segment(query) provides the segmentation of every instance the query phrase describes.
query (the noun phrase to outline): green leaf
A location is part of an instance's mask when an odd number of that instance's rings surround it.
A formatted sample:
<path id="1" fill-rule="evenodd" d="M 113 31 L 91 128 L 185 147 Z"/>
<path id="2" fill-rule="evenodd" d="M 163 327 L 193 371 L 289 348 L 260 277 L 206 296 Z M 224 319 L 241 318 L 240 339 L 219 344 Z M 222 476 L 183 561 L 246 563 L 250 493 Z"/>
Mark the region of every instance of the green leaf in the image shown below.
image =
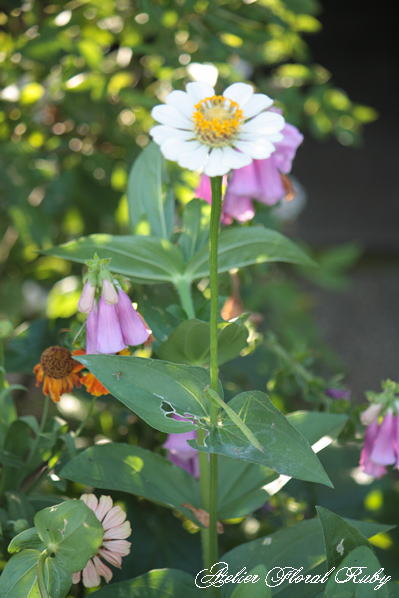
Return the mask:
<path id="1" fill-rule="evenodd" d="M 252 575 L 252 580 L 241 584 L 237 586 L 232 595 L 232 598 L 272 598 L 271 590 L 265 584 L 265 579 L 268 571 L 264 565 L 258 565 L 258 566 L 249 571 L 247 578 Z"/>
<path id="2" fill-rule="evenodd" d="M 247 438 L 231 420 L 226 414 L 221 416 L 218 426 L 210 430 L 205 446 L 196 448 L 208 452 L 213 452 L 237 459 L 241 459 L 261 464 L 274 469 L 279 473 L 300 479 L 321 483 L 331 487 L 331 483 L 320 462 L 307 441 L 274 406 L 265 394 L 259 391 L 243 392 L 237 396 L 228 403 L 229 407 L 235 411 L 254 435 L 264 451 L 258 450 Z"/>
<path id="3" fill-rule="evenodd" d="M 89 559 L 96 554 L 102 543 L 104 530 L 93 512 L 80 500 L 69 500 L 39 511 L 36 515 L 34 521 L 37 531 L 47 548 L 50 554 L 54 554 L 55 560 L 72 573 L 83 569 Z"/>
<path id="4" fill-rule="evenodd" d="M 268 536 L 259 538 L 250 542 L 244 543 L 223 555 L 219 560 L 228 563 L 230 573 L 234 573 L 240 570 L 245 563 L 250 563 L 252 567 L 263 564 L 269 572 L 274 567 L 292 567 L 296 568 L 304 567 L 300 574 L 304 575 L 308 572 L 324 574 L 327 569 L 325 563 L 322 568 L 318 566 L 325 561 L 325 552 L 323 532 L 319 518 L 309 519 L 280 530 Z M 369 537 L 388 530 L 390 526 L 366 522 L 346 520 L 361 533 Z M 295 592 L 295 597 L 311 598 L 322 591 L 322 586 L 318 584 L 313 586 L 303 584 L 304 593 L 299 592 L 302 584 L 297 584 Z M 273 596 L 281 594 L 281 598 L 292 598 L 292 585 L 285 583 L 273 588 Z M 222 598 L 230 597 L 235 588 L 230 583 L 222 588 Z"/>
<path id="5" fill-rule="evenodd" d="M 160 569 L 151 571 L 143 575 L 132 580 L 124 581 L 105 587 L 91 595 L 94 598 L 178 598 L 182 597 L 187 598 L 194 598 L 199 596 L 199 590 L 195 587 L 193 578 L 188 573 L 173 569 Z"/>
<path id="6" fill-rule="evenodd" d="M 206 366 L 209 362 L 209 323 L 196 319 L 187 320 L 179 324 L 164 343 L 162 343 L 157 351 L 157 353 L 161 359 L 167 359 L 172 362 Z M 241 324 L 234 322 L 232 323 L 223 323 L 219 324 L 218 338 L 218 357 L 220 365 L 236 357 L 246 345 L 248 334 L 247 328 Z"/>
<path id="7" fill-rule="evenodd" d="M 94 234 L 47 250 L 42 253 L 85 264 L 96 252 L 100 258 L 111 258 L 110 268 L 114 272 L 147 284 L 154 283 L 171 282 L 181 277 L 184 267 L 182 255 L 178 248 L 165 239 L 146 236 L 116 236 L 104 234 Z"/>
<path id="8" fill-rule="evenodd" d="M 328 580 L 323 598 L 374 598 L 376 595 L 379 598 L 389 598 L 390 594 L 390 586 L 385 584 L 390 580 L 387 579 L 379 588 L 381 581 L 387 577 L 384 572 L 377 573 L 381 568 L 381 564 L 370 547 L 364 546 L 359 546 L 349 552 L 340 564 L 339 569 L 335 570 Z M 360 580 L 368 575 L 372 576 L 369 583 L 361 583 Z M 359 582 L 350 581 L 351 568 L 354 573 L 355 577 Z M 356 574 L 357 568 L 364 568 L 361 573 Z"/>
<path id="9" fill-rule="evenodd" d="M 170 238 L 173 228 L 174 204 L 173 196 L 170 191 L 164 191 L 164 185 L 166 181 L 166 173 L 165 162 L 158 145 L 152 142 L 142 151 L 134 163 L 129 176 L 127 193 L 128 199 L 130 221 L 134 229 L 145 216 L 150 225 L 152 235 L 161 238 Z"/>
<path id="10" fill-rule="evenodd" d="M 8 552 L 11 554 L 17 553 L 24 549 L 28 548 L 33 549 L 40 550 L 44 550 L 45 546 L 43 542 L 39 536 L 36 528 L 32 527 L 23 531 L 13 538 L 8 546 Z"/>
<path id="11" fill-rule="evenodd" d="M 267 501 L 269 496 L 263 486 L 277 477 L 277 475 L 272 469 L 261 465 L 220 456 L 218 462 L 218 520 L 224 520 L 242 517 L 254 511 L 264 505 Z"/>
<path id="12" fill-rule="evenodd" d="M 348 417 L 344 414 L 304 411 L 297 411 L 291 413 L 286 416 L 288 420 L 300 433 L 304 435 L 310 444 L 312 445 L 318 441 L 323 437 L 329 437 L 331 440 L 337 438 L 342 429 L 347 421 Z"/>
<path id="13" fill-rule="evenodd" d="M 218 486 L 218 518 L 222 520 L 244 516 L 261 507 L 269 499 L 271 487 L 264 487 L 278 478 L 278 474 L 269 467 L 220 456 L 218 468 L 219 481 Z M 314 444 L 322 438 L 326 440 L 320 448 L 327 446 L 327 438 L 331 442 L 336 438 L 347 420 L 346 415 L 315 412 L 300 411 L 291 413 L 286 416 L 290 424 L 303 434 L 310 444 Z M 280 489 L 287 480 L 286 476 L 280 476 L 281 481 L 276 488 Z"/>
<path id="14" fill-rule="evenodd" d="M 316 509 L 322 525 L 324 535 L 327 558 L 328 567 L 336 567 L 344 557 L 355 548 L 359 546 L 369 546 L 367 539 L 355 528 L 349 524 L 342 518 L 328 509 L 318 506 Z"/>
<path id="15" fill-rule="evenodd" d="M 61 476 L 79 483 L 93 486 L 97 488 L 121 491 L 140 496 L 170 508 L 176 509 L 193 520 L 193 512 L 181 506 L 187 503 L 199 508 L 199 494 L 197 481 L 184 470 L 174 465 L 161 456 L 140 447 L 117 443 L 110 443 L 105 445 L 90 447 L 67 463 L 61 471 Z"/>
<path id="16" fill-rule="evenodd" d="M 218 259 L 218 272 L 226 272 L 233 268 L 238 268 L 254 264 L 266 262 L 285 262 L 303 265 L 312 265 L 312 260 L 298 247 L 290 240 L 274 230 L 267 229 L 261 226 L 253 226 L 241 228 L 231 228 L 223 230 L 220 235 Z M 185 276 L 193 280 L 209 275 L 208 249 L 204 246 L 188 263 Z"/>
<path id="17" fill-rule="evenodd" d="M 209 373 L 205 369 L 171 363 L 165 361 L 125 356 L 94 355 L 75 357 L 82 363 L 97 377 L 116 398 L 150 425 L 163 432 L 184 432 L 194 429 L 191 423 L 178 422 L 166 415 L 175 411 L 181 415 L 190 414 L 197 419 L 206 417 L 208 413 L 207 400 L 204 393 L 204 389 L 209 383 Z"/>
<path id="18" fill-rule="evenodd" d="M 192 199 L 184 208 L 181 229 L 181 234 L 178 241 L 178 244 L 186 261 L 192 258 L 194 254 L 198 252 L 201 248 L 205 246 L 209 237 L 209 206 L 203 201 L 199 199 Z M 206 216 L 204 211 L 208 211 Z"/>
<path id="19" fill-rule="evenodd" d="M 21 552 L 13 556 L 6 565 L 0 577 L 0 594 L 1 598 L 41 598 L 41 594 L 38 586 L 38 568 L 41 555 L 40 551 L 28 549 Z M 51 598 L 64 598 L 67 594 L 72 584 L 72 579 L 71 574 L 53 558 L 47 557 L 44 562 L 44 575 L 46 587 Z"/>

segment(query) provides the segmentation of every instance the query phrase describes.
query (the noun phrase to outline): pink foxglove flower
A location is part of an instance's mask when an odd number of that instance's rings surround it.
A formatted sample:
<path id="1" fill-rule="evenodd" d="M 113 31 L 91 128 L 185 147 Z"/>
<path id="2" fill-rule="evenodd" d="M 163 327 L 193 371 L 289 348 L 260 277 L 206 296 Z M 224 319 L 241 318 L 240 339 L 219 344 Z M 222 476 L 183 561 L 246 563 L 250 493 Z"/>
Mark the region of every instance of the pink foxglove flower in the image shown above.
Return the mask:
<path id="1" fill-rule="evenodd" d="M 89 560 L 84 569 L 78 572 L 73 575 L 73 583 L 78 583 L 82 581 L 84 586 L 88 588 L 97 587 L 101 581 L 101 576 L 108 584 L 113 576 L 113 571 L 106 565 L 104 561 L 116 567 L 121 568 L 122 562 L 122 558 L 130 553 L 131 543 L 126 540 L 132 533 L 131 527 L 129 521 L 126 521 L 126 513 L 118 506 L 114 506 L 110 496 L 102 496 L 98 499 L 94 494 L 83 494 L 80 499 L 93 511 L 103 527 L 104 531 L 103 542 L 97 554 Z"/>
<path id="2" fill-rule="evenodd" d="M 114 299 L 113 292 L 109 285 L 103 285 L 103 291 L 98 304 L 94 304 L 92 309 L 88 316 L 86 324 L 86 354 L 110 354 L 119 352 L 131 345 L 139 345 L 145 342 L 149 337 L 151 332 L 140 315 L 134 308 L 127 294 L 120 289 L 116 294 L 115 290 L 116 303 Z"/>
<path id="3" fill-rule="evenodd" d="M 135 310 L 129 297 L 123 290 L 119 289 L 118 294 L 118 302 L 116 306 L 121 329 L 124 342 L 128 345 L 134 345 L 132 346 L 143 344 L 148 338 L 151 332 L 146 325 L 139 313 Z"/>
<path id="4" fill-rule="evenodd" d="M 94 306 L 95 298 L 96 287 L 92 285 L 88 280 L 84 286 L 82 293 L 79 300 L 78 306 L 78 310 L 82 313 L 90 313 Z"/>
<path id="5" fill-rule="evenodd" d="M 274 205 L 287 195 L 287 179 L 285 175 L 291 171 L 293 161 L 297 149 L 303 140 L 303 136 L 294 125 L 286 124 L 281 132 L 283 138 L 275 143 L 275 150 L 267 159 L 256 159 L 248 165 L 233 171 L 229 179 L 223 204 L 222 221 L 226 224 L 231 223 L 233 219 L 243 222 L 252 219 L 255 213 L 253 199 L 268 205 Z M 200 183 L 196 191 L 196 195 L 210 203 L 211 199 L 211 191 L 209 178 L 204 175 L 200 178 Z"/>
<path id="6" fill-rule="evenodd" d="M 364 426 L 368 426 L 378 419 L 379 416 L 382 409 L 382 404 L 378 403 L 372 403 L 367 409 L 361 413 L 360 418 L 361 422 Z"/>
<path id="7" fill-rule="evenodd" d="M 171 462 L 185 470 L 191 475 L 198 478 L 199 476 L 199 462 L 198 451 L 189 445 L 187 441 L 192 440 L 196 438 L 196 430 L 195 430 L 183 433 L 173 433 L 169 434 L 166 441 L 163 446 L 167 449 L 167 457 Z M 175 415 L 173 419 L 181 420 L 185 419 Z"/>
<path id="8" fill-rule="evenodd" d="M 102 296 L 106 302 L 106 303 L 110 304 L 114 304 L 118 303 L 118 295 L 114 286 L 111 281 L 105 278 L 102 283 Z"/>
<path id="9" fill-rule="evenodd" d="M 399 468 L 399 453 L 398 438 L 399 420 L 398 416 L 394 416 L 392 412 L 388 412 L 379 424 L 376 418 L 367 428 L 365 436 L 365 442 L 360 459 L 360 465 L 364 472 L 376 478 L 382 477 L 387 471 L 387 465 L 394 465 Z"/>

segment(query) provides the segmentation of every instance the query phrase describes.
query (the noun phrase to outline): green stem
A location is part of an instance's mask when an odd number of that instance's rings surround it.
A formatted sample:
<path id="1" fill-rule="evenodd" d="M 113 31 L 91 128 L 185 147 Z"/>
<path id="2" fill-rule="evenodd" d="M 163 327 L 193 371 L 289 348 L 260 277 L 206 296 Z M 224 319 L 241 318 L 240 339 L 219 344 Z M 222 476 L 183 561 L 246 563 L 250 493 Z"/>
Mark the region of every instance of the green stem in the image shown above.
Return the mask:
<path id="1" fill-rule="evenodd" d="M 218 250 L 219 234 L 222 200 L 222 177 L 211 177 L 212 200 L 209 249 L 210 289 L 211 296 L 210 303 L 210 386 L 213 391 L 218 392 L 218 279 Z M 209 523 L 208 538 L 209 542 L 208 549 L 207 567 L 212 566 L 218 559 L 217 516 L 218 457 L 212 453 L 209 458 Z M 218 406 L 213 400 L 210 405 L 210 412 L 211 426 L 217 426 Z M 214 588 L 216 596 L 220 595 L 218 589 Z"/>
<path id="2" fill-rule="evenodd" d="M 178 292 L 181 304 L 186 313 L 187 317 L 191 319 L 195 318 L 195 312 L 192 298 L 191 287 L 191 282 L 186 280 L 182 278 L 174 284 Z"/>
<path id="3" fill-rule="evenodd" d="M 96 402 L 97 397 L 96 396 L 92 396 L 87 413 L 85 417 L 78 428 L 75 433 L 75 438 L 77 438 L 81 434 L 85 427 L 88 421 L 91 417 L 93 414 Z"/>
<path id="4" fill-rule="evenodd" d="M 47 551 L 44 551 L 40 556 L 37 565 L 37 571 L 39 591 L 42 598 L 51 598 L 47 590 L 45 579 L 45 574 L 44 567 L 45 561 L 47 557 Z"/>

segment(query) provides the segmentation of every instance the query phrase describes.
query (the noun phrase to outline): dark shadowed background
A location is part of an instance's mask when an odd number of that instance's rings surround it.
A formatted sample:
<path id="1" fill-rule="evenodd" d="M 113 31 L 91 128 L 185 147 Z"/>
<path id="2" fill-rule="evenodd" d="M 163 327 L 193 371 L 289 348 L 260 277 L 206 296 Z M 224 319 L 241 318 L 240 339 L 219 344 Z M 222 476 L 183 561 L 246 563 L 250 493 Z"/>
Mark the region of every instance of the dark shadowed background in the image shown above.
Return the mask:
<path id="1" fill-rule="evenodd" d="M 399 361 L 399 206 L 397 189 L 398 153 L 398 66 L 395 57 L 396 22 L 393 4 L 386 3 L 383 11 L 376 10 L 375 4 L 355 1 L 349 2 L 331 0 L 322 2 L 323 10 L 321 17 L 323 28 L 321 33 L 308 39 L 314 58 L 333 73 L 336 86 L 345 89 L 354 101 L 361 101 L 376 108 L 380 114 L 378 120 L 365 128 L 364 138 L 360 148 L 341 146 L 334 140 L 320 142 L 308 137 L 295 162 L 295 173 L 305 186 L 308 194 L 307 206 L 299 218 L 298 235 L 314 246 L 324 247 L 343 242 L 357 241 L 363 250 L 362 256 L 352 273 L 350 288 L 343 292 L 317 292 L 317 316 L 326 338 L 346 362 L 349 373 L 349 384 L 357 394 L 368 388 L 377 388 L 381 378 L 397 378 Z"/>

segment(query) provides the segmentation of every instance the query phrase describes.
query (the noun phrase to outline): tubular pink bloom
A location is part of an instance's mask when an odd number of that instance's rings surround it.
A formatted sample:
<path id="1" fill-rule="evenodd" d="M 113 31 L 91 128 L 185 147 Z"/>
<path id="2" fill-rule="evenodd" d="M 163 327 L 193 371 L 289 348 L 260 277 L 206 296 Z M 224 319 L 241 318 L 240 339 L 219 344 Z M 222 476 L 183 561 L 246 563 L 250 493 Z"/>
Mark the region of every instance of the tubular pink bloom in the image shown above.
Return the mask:
<path id="1" fill-rule="evenodd" d="M 86 321 L 86 354 L 97 354 L 97 339 L 98 317 L 98 307 L 96 302 L 95 302 L 92 309 L 89 314 Z"/>
<path id="2" fill-rule="evenodd" d="M 121 289 L 118 292 L 118 302 L 116 307 L 119 319 L 120 326 L 124 342 L 128 345 L 139 345 L 145 342 L 152 332 L 147 327 L 138 312 L 134 308 L 128 295 Z"/>
<path id="3" fill-rule="evenodd" d="M 364 472 L 373 477 L 378 478 L 382 477 L 387 471 L 387 468 L 372 461 L 371 456 L 375 440 L 377 436 L 379 431 L 379 424 L 375 421 L 369 425 L 366 431 L 364 447 L 363 447 L 360 458 L 360 465 Z"/>
<path id="4" fill-rule="evenodd" d="M 373 462 L 379 465 L 383 465 L 384 466 L 396 463 L 395 445 L 396 441 L 396 422 L 394 417 L 390 411 L 385 416 L 380 426 L 374 442 L 370 457 Z"/>
<path id="5" fill-rule="evenodd" d="M 101 296 L 99 303 L 97 323 L 97 337 L 96 348 L 98 353 L 110 354 L 111 353 L 116 353 L 126 348 L 126 343 L 124 342 L 120 325 L 117 309 L 115 304 L 107 303 L 103 296 Z"/>
<path id="6" fill-rule="evenodd" d="M 110 304 L 114 304 L 118 303 L 118 295 L 114 286 L 111 281 L 107 280 L 109 279 L 104 279 L 102 285 L 102 296 L 106 302 L 106 303 Z"/>
<path id="7" fill-rule="evenodd" d="M 283 138 L 275 143 L 275 150 L 267 159 L 256 159 L 248 165 L 232 171 L 227 187 L 225 200 L 223 204 L 222 219 L 223 223 L 229 223 L 234 219 L 242 222 L 252 219 L 254 215 L 252 203 L 253 198 L 267 205 L 273 205 L 282 199 L 287 195 L 287 187 L 283 175 L 290 172 L 296 151 L 303 140 L 303 136 L 294 125 L 286 124 L 281 132 Z M 200 180 L 200 184 L 196 190 L 196 195 L 204 199 L 209 203 L 211 202 L 210 184 L 207 176 L 203 175 Z"/>
<path id="8" fill-rule="evenodd" d="M 199 462 L 198 451 L 189 445 L 187 441 L 196 438 L 196 430 L 191 431 L 179 434 L 177 433 L 173 433 L 169 434 L 166 441 L 163 446 L 167 451 L 167 457 L 172 463 L 185 470 L 191 475 L 197 478 L 199 477 Z M 175 416 L 175 419 L 182 420 L 179 416 Z"/>
<path id="9" fill-rule="evenodd" d="M 81 496 L 81 500 L 91 509 L 102 524 L 104 529 L 104 536 L 103 543 L 98 552 L 92 559 L 90 559 L 83 570 L 73 575 L 73 583 L 78 583 L 82 580 L 84 586 L 88 588 L 97 587 L 101 581 L 101 576 L 108 584 L 113 576 L 112 570 L 103 562 L 103 560 L 116 567 L 120 568 L 122 563 L 122 556 L 126 556 L 130 553 L 131 543 L 124 539 L 131 535 L 131 528 L 130 524 L 126 519 L 126 513 L 118 506 L 114 506 L 111 497 L 107 496 L 101 496 L 99 500 L 94 494 L 85 494 Z"/>
<path id="10" fill-rule="evenodd" d="M 91 312 L 94 306 L 96 288 L 88 281 L 84 285 L 78 304 L 78 309 L 81 313 L 85 313 L 87 314 Z"/>
<path id="11" fill-rule="evenodd" d="M 362 424 L 366 426 L 370 425 L 372 423 L 378 419 L 380 413 L 382 408 L 382 404 L 378 403 L 373 403 L 375 404 L 372 404 L 360 414 L 360 419 Z"/>

